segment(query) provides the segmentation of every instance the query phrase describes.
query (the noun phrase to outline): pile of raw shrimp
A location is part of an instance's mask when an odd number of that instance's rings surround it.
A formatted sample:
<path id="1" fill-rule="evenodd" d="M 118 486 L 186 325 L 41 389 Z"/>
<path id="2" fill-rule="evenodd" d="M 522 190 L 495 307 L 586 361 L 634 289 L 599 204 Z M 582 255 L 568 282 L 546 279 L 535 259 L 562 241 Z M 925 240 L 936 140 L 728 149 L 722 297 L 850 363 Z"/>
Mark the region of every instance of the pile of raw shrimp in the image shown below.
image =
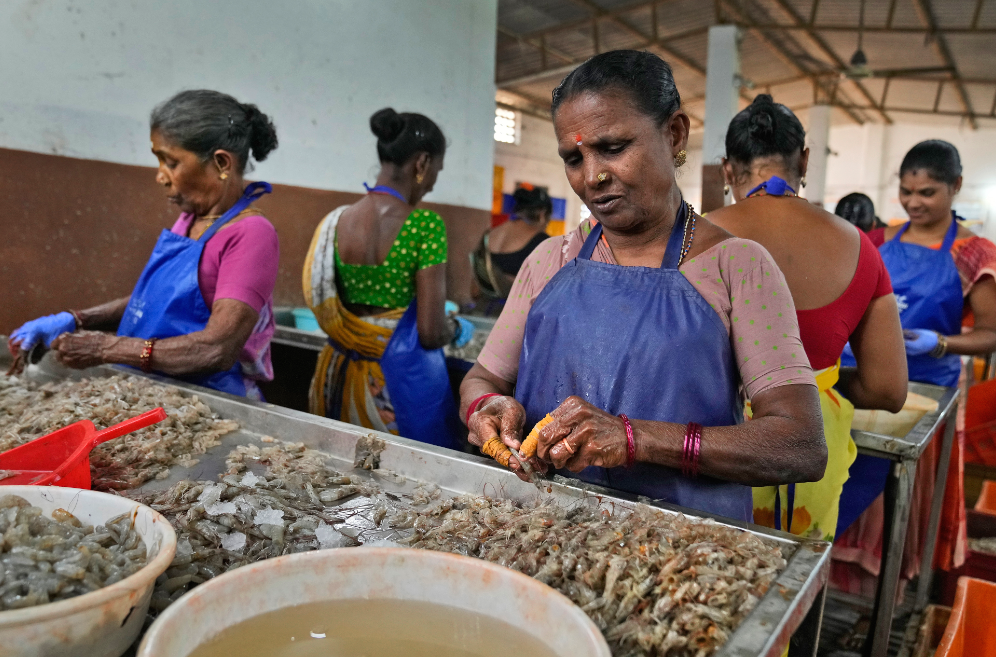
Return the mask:
<path id="1" fill-rule="evenodd" d="M 85 525 L 65 509 L 56 509 L 50 518 L 43 514 L 42 509 L 15 495 L 0 495 L 0 611 L 24 608 L 71 598 L 117 582 L 139 571 L 147 562 L 147 548 L 134 528 L 129 512 L 96 527 Z"/>
<path id="2" fill-rule="evenodd" d="M 713 523 L 668 515 L 641 505 L 631 512 L 611 514 L 583 504 L 569 510 L 550 502 L 527 505 L 472 495 L 446 499 L 435 486 L 420 485 L 406 495 L 386 492 L 367 478 L 345 475 L 326 467 L 323 455 L 298 445 L 276 442 L 267 447 L 243 446 L 229 454 L 227 473 L 217 482 L 182 481 L 165 491 L 135 497 L 166 515 L 180 536 L 177 556 L 169 570 L 157 582 L 151 610 L 162 610 L 192 586 L 232 569 L 270 557 L 308 550 L 365 545 L 392 545 L 451 552 L 488 560 L 532 576 L 565 594 L 594 619 L 616 655 L 709 655 L 718 649 L 763 596 L 786 563 L 779 546 L 748 533 Z M 267 467 L 264 473 L 255 475 L 249 468 L 253 463 Z M 393 473 L 374 470 L 373 474 L 388 477 Z"/>
<path id="3" fill-rule="evenodd" d="M 134 488 L 151 479 L 166 478 L 172 465 L 191 466 L 197 463 L 197 456 L 220 443 L 220 437 L 238 428 L 237 422 L 220 418 L 196 397 L 142 378 L 123 375 L 74 381 L 67 380 L 41 384 L 17 377 L 0 375 L 0 453 L 80 420 L 91 420 L 97 429 L 102 429 L 161 406 L 166 410 L 168 417 L 160 423 L 97 446 L 91 455 L 93 490 L 114 490 Z"/>

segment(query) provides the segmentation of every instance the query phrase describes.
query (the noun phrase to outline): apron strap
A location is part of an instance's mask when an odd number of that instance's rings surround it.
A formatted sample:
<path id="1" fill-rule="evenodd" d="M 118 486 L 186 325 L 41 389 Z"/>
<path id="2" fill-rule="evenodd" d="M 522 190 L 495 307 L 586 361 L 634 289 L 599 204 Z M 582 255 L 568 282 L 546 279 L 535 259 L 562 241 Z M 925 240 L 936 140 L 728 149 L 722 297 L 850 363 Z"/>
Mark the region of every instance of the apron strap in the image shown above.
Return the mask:
<path id="1" fill-rule="evenodd" d="M 400 200 L 406 204 L 410 202 L 397 190 L 391 187 L 384 185 L 379 185 L 372 187 L 368 186 L 364 181 L 363 185 L 368 194 L 370 193 L 374 193 L 390 195 Z"/>
<path id="2" fill-rule="evenodd" d="M 958 232 L 957 216 L 953 210 L 952 213 L 952 222 L 943 242 L 941 247 L 941 251 L 950 252 Z"/>
<path id="3" fill-rule="evenodd" d="M 258 181 L 247 186 L 241 198 L 227 211 L 205 231 L 205 232 L 197 241 L 205 243 L 210 240 L 218 230 L 248 207 L 251 203 L 264 195 L 272 192 L 272 187 L 269 183 L 262 181 Z"/>
<path id="4" fill-rule="evenodd" d="M 768 196 L 783 196 L 788 192 L 793 195 L 797 195 L 796 190 L 789 186 L 785 180 L 777 176 L 773 176 L 764 182 L 751 189 L 745 196 L 749 198 L 760 191 L 764 190 Z"/>
<path id="5" fill-rule="evenodd" d="M 661 267 L 663 269 L 677 269 L 684 240 L 684 230 L 687 217 L 687 204 L 682 200 L 670 235 Z M 582 260 L 589 260 L 593 254 L 595 248 L 602 234 L 602 225 L 598 222 L 586 239 L 577 257 Z"/>
<path id="6" fill-rule="evenodd" d="M 793 519 L 795 491 L 795 484 L 788 484 L 787 488 L 787 527 L 783 530 L 790 533 Z M 775 530 L 783 531 L 781 520 L 781 499 L 780 486 L 775 486 L 774 516 Z"/>

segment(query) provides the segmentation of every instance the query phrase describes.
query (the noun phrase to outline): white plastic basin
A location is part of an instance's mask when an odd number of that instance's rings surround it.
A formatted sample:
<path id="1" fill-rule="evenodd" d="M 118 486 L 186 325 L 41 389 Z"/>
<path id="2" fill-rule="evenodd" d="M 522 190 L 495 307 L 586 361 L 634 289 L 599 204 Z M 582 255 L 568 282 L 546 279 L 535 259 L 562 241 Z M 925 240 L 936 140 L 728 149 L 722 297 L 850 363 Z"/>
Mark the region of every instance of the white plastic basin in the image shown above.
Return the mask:
<path id="1" fill-rule="evenodd" d="M 67 509 L 85 524 L 97 525 L 125 513 L 133 514 L 135 528 L 143 540 L 150 555 L 155 555 L 143 569 L 125 579 L 96 591 L 65 600 L 23 609 L 0 612 L 0 656 L 37 657 L 119 657 L 135 641 L 142 629 L 156 578 L 166 570 L 175 555 L 176 534 L 164 517 L 150 508 L 123 497 L 88 490 L 43 486 L 0 486 L 0 495 L 17 495 L 43 510 L 46 515 L 59 508 Z"/>
<path id="2" fill-rule="evenodd" d="M 441 552 L 396 548 L 360 548 L 313 551 L 271 559 L 234 570 L 194 588 L 160 615 L 143 638 L 138 657 L 187 657 L 194 649 L 228 627 L 268 612 L 313 602 L 381 599 L 419 601 L 451 606 L 503 620 L 533 635 L 561 657 L 610 657 L 609 648 L 596 626 L 579 608 L 559 592 L 527 576 L 485 561 Z"/>

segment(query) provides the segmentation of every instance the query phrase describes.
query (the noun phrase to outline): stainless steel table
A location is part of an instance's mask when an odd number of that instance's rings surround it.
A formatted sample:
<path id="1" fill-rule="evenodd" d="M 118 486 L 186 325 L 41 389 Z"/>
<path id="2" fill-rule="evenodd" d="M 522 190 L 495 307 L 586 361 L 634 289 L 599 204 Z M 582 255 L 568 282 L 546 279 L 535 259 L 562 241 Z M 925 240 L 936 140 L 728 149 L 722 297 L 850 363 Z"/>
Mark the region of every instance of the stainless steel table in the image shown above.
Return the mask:
<path id="1" fill-rule="evenodd" d="M 911 382 L 908 391 L 938 400 L 939 409 L 922 417 L 905 437 L 901 438 L 852 429 L 852 436 L 860 453 L 890 459 L 892 463 L 885 490 L 885 522 L 880 573 L 871 624 L 864 650 L 865 655 L 872 657 L 885 657 L 888 650 L 905 542 L 909 521 L 914 483 L 918 461 L 943 423 L 945 428 L 921 565 L 914 612 L 922 610 L 927 604 L 933 572 L 932 567 L 951 451 L 955 433 L 955 422 L 958 394 L 958 389 Z"/>
<path id="2" fill-rule="evenodd" d="M 48 380 L 126 373 L 150 378 L 195 394 L 218 415 L 238 421 L 242 429 L 224 437 L 221 445 L 212 449 L 192 468 L 174 467 L 167 480 L 148 482 L 143 488 L 154 489 L 165 487 L 182 478 L 213 478 L 225 469 L 224 458 L 236 444 L 258 443 L 262 436 L 272 436 L 283 440 L 299 442 L 325 453 L 335 468 L 357 474 L 351 467 L 358 438 L 374 433 L 388 444 L 381 456 L 380 471 L 357 473 L 372 477 L 384 488 L 414 486 L 415 480 L 433 482 L 450 495 L 469 493 L 504 497 L 523 502 L 546 497 L 564 505 L 587 504 L 614 512 L 631 508 L 642 501 L 668 512 L 702 517 L 701 513 L 637 498 L 615 491 L 590 486 L 580 487 L 577 481 L 557 477 L 540 487 L 524 482 L 489 459 L 456 452 L 273 405 L 251 401 L 158 376 L 142 374 L 113 366 L 98 367 L 83 373 L 65 371 L 46 360 L 27 373 L 33 378 Z M 815 656 L 829 570 L 830 544 L 717 517 L 716 521 L 784 543 L 788 564 L 767 593 L 716 655 L 720 657 L 779 657 L 791 640 L 793 654 Z"/>

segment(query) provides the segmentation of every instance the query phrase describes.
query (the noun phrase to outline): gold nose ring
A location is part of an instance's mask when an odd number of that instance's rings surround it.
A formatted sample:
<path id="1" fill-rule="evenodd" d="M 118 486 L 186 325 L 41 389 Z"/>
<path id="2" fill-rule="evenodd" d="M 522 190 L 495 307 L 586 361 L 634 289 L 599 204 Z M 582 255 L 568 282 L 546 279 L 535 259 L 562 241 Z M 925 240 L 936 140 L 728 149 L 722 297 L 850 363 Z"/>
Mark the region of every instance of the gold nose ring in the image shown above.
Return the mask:
<path id="1" fill-rule="evenodd" d="M 599 182 L 604 182 L 607 178 L 607 173 L 602 173 L 598 174 L 597 178 Z"/>

